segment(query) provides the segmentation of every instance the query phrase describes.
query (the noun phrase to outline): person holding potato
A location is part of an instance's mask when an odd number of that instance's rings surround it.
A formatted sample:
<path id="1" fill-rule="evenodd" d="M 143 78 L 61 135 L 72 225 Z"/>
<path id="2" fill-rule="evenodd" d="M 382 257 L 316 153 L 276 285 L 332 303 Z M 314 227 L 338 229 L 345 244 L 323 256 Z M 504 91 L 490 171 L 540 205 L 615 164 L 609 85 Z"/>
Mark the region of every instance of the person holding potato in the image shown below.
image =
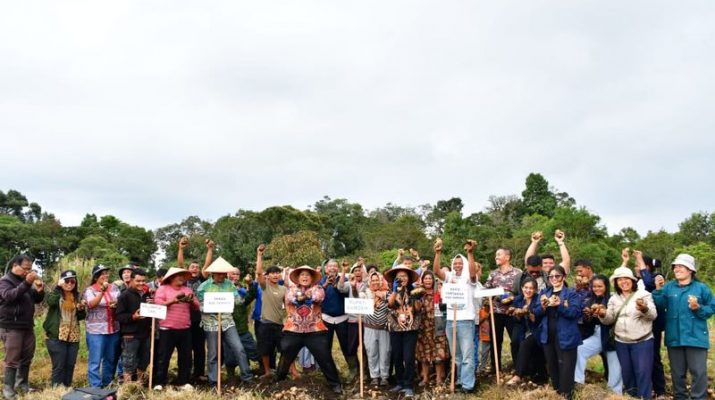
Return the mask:
<path id="1" fill-rule="evenodd" d="M 711 289 L 695 277 L 697 271 L 694 257 L 688 254 L 679 254 L 671 264 L 675 279 L 666 283 L 662 276 L 657 276 L 655 280 L 656 290 L 652 293 L 658 308 L 665 311 L 665 339 L 670 365 L 674 398 L 707 399 L 707 354 L 709 346 L 709 334 L 707 321 L 715 312 Z M 686 376 L 689 370 L 692 382 L 689 394 L 688 392 Z"/>
<path id="2" fill-rule="evenodd" d="M 110 384 L 116 371 L 120 349 L 120 327 L 115 315 L 117 300 L 120 293 L 120 289 L 108 281 L 110 267 L 99 264 L 92 268 L 91 285 L 84 290 L 83 298 L 87 305 L 86 328 L 86 339 L 89 357 L 88 364 L 88 379 L 91 387 L 104 387 Z"/>
<path id="3" fill-rule="evenodd" d="M 539 330 L 539 339 L 543 347 L 548 372 L 551 379 L 553 388 L 560 394 L 569 399 L 573 397 L 574 379 L 574 372 L 576 364 L 577 349 L 582 343 L 581 337 L 578 326 L 578 320 L 582 313 L 581 299 L 574 290 L 565 285 L 566 272 L 562 266 L 558 265 L 551 269 L 548 276 L 551 286 L 543 291 L 539 299 L 539 306 L 532 308 L 535 319 L 541 319 Z"/>
<path id="4" fill-rule="evenodd" d="M 607 309 L 600 309 L 597 314 L 602 324 L 611 325 L 614 333 L 616 351 L 620 363 L 623 380 L 623 393 L 631 396 L 648 400 L 652 398 L 653 340 L 653 322 L 658 314 L 650 292 L 637 288 L 637 280 L 632 270 L 627 267 L 629 256 L 629 249 L 625 248 L 622 253 L 623 265 L 616 269 L 610 279 L 616 293 L 609 298 Z"/>

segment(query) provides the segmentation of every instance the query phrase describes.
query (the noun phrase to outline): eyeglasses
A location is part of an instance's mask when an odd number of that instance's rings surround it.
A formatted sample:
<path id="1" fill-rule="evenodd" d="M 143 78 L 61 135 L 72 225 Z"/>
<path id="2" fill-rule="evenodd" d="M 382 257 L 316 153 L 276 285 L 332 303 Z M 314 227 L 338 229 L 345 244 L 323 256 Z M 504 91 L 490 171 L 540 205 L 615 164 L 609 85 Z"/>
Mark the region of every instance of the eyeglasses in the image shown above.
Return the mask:
<path id="1" fill-rule="evenodd" d="M 74 279 L 66 279 L 65 282 L 67 284 L 76 284 L 76 280 Z"/>
<path id="2" fill-rule="evenodd" d="M 559 275 L 561 274 L 557 275 L 549 275 L 548 278 L 551 279 L 562 279 L 563 277 L 563 275 Z"/>

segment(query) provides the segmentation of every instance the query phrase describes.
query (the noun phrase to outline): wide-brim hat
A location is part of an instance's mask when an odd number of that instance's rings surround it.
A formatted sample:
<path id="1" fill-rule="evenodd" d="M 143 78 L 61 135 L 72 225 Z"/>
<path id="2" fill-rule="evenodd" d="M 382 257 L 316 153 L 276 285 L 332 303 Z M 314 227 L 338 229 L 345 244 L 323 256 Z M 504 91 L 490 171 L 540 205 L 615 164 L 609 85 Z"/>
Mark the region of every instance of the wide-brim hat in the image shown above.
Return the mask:
<path id="1" fill-rule="evenodd" d="M 697 272 L 694 257 L 688 254 L 682 253 L 677 256 L 675 260 L 671 263 L 671 266 L 679 265 L 683 265 L 684 266 L 693 272 Z"/>
<path id="2" fill-rule="evenodd" d="M 92 278 L 94 278 L 99 274 L 104 271 L 106 271 L 112 269 L 108 266 L 103 265 L 101 264 L 97 264 L 99 265 L 95 265 L 92 269 Z"/>
<path id="3" fill-rule="evenodd" d="M 615 269 L 610 279 L 611 286 L 615 288 L 615 283 L 618 278 L 628 278 L 634 281 L 634 283 L 637 282 L 637 278 L 635 276 L 633 272 L 630 268 L 621 266 Z"/>
<path id="4" fill-rule="evenodd" d="M 312 277 L 311 286 L 317 283 L 321 278 L 321 274 L 315 269 L 309 266 L 306 265 L 298 267 L 290 272 L 289 277 L 290 281 L 297 285 L 299 285 L 298 277 L 302 271 L 306 271 L 310 272 Z"/>
<path id="5" fill-rule="evenodd" d="M 119 269 L 118 272 L 120 278 L 124 270 L 132 270 L 136 268 L 135 265 L 131 264 L 127 264 Z"/>
<path id="6" fill-rule="evenodd" d="M 187 280 L 191 278 L 191 274 L 188 270 L 181 268 L 175 267 L 171 267 L 166 273 L 162 279 L 165 282 L 172 278 L 174 276 L 179 276 L 183 275 Z"/>
<path id="7" fill-rule="evenodd" d="M 207 273 L 229 273 L 234 271 L 234 267 L 224 259 L 222 257 L 218 257 L 215 261 L 214 260 L 206 270 Z"/>
<path id="8" fill-rule="evenodd" d="M 395 277 L 398 272 L 403 271 L 407 272 L 413 282 L 416 282 L 419 278 L 417 272 L 407 267 L 401 265 L 390 269 L 383 274 L 384 278 L 389 282 L 387 283 L 392 283 Z"/>

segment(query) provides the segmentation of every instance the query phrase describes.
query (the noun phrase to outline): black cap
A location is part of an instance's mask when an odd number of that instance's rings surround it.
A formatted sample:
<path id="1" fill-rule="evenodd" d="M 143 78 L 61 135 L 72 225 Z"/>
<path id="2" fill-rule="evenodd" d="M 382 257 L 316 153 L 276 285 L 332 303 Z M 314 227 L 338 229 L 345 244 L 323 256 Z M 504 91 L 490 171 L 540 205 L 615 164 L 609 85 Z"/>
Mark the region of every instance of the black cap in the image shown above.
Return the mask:
<path id="1" fill-rule="evenodd" d="M 75 271 L 73 270 L 66 270 L 60 273 L 60 279 L 66 279 L 77 278 L 77 275 Z"/>

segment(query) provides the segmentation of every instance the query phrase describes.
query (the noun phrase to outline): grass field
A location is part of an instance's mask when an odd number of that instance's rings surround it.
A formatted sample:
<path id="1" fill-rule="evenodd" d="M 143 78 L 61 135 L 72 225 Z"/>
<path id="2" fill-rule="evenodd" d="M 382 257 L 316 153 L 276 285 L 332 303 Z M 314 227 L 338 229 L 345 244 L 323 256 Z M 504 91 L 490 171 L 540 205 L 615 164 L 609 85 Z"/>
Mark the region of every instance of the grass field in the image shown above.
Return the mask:
<path id="1" fill-rule="evenodd" d="M 313 373 L 298 380 L 289 380 L 276 384 L 269 382 L 250 388 L 226 388 L 222 397 L 228 399 L 287 399 L 306 400 L 316 398 L 332 398 L 320 374 Z M 483 382 L 480 391 L 473 395 L 451 395 L 445 388 L 431 388 L 419 394 L 421 399 L 462 399 L 466 398 L 544 400 L 559 399 L 558 395 L 547 387 L 539 386 L 512 388 Z M 30 379 L 32 386 L 41 390 L 22 397 L 23 399 L 42 400 L 58 399 L 69 390 L 62 388 L 49 388 L 49 380 L 51 369 L 51 363 L 45 347 L 40 320 L 36 325 L 37 349 L 33 363 Z M 188 397 L 194 400 L 217 400 L 216 392 L 210 388 L 200 388 L 191 393 L 171 389 L 161 392 L 152 392 L 136 385 L 118 386 L 120 399 L 138 400 L 143 399 L 165 400 L 184 399 Z M 577 389 L 576 399 L 587 400 L 624 399 L 609 393 L 604 382 L 595 381 Z M 87 347 L 82 341 L 77 366 L 75 370 L 75 384 L 79 387 L 87 385 Z M 590 359 L 588 381 L 596 380 L 603 371 L 599 356 Z M 333 352 L 339 371 L 346 377 L 348 369 L 335 340 Z M 365 398 L 378 399 L 398 398 L 395 396 L 391 397 L 366 385 L 365 390 Z M 357 384 L 346 385 L 344 398 L 357 398 Z M 711 379 L 715 374 L 712 354 L 707 361 Z M 666 363 L 666 379 L 670 381 L 667 357 L 664 351 L 663 356 Z M 711 343 L 715 337 L 715 333 L 711 326 Z"/>

